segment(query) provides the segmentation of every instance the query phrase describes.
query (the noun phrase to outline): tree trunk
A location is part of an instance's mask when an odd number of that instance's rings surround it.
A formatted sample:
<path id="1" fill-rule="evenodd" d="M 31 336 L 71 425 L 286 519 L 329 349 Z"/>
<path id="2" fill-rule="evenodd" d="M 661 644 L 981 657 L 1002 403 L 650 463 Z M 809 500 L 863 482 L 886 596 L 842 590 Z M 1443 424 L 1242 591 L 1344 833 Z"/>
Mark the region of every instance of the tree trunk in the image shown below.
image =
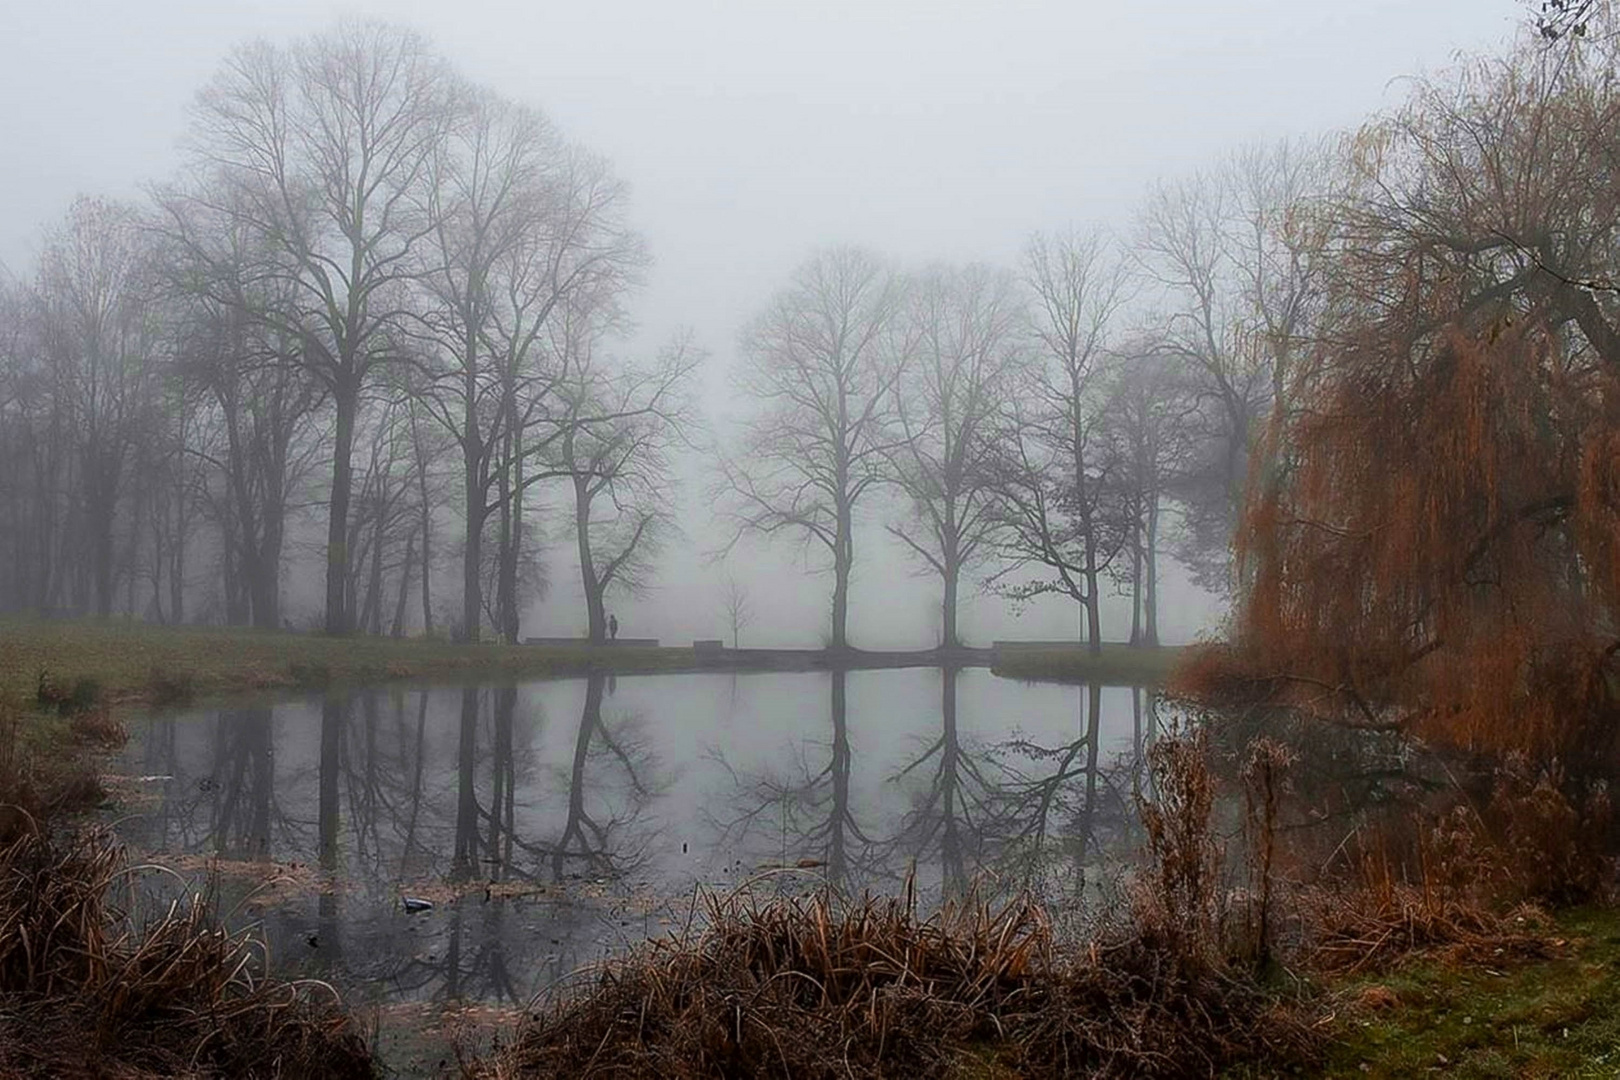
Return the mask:
<path id="1" fill-rule="evenodd" d="M 384 531 L 385 511 L 379 496 L 372 546 L 370 570 L 365 607 L 366 616 L 361 624 L 371 634 L 380 636 L 383 583 Z"/>
<path id="2" fill-rule="evenodd" d="M 430 544 L 432 507 L 428 498 L 425 465 L 419 462 L 418 470 L 421 505 L 421 595 L 424 637 L 431 637 L 434 631 L 430 576 L 432 564 Z"/>
<path id="3" fill-rule="evenodd" d="M 505 502 L 507 512 L 500 570 L 500 627 L 503 640 L 508 644 L 518 644 L 520 624 L 518 569 L 522 548 L 523 497 L 524 493 L 521 434 L 514 430 L 511 436 L 509 458 L 513 470 L 510 489 Z"/>
<path id="4" fill-rule="evenodd" d="M 1139 520 L 1132 523 L 1132 544 L 1131 587 L 1132 617 L 1129 643 L 1134 646 L 1142 644 L 1143 634 L 1143 585 L 1144 557 L 1142 542 L 1142 527 Z"/>
<path id="5" fill-rule="evenodd" d="M 597 579 L 589 527 L 593 494 L 590 488 L 590 476 L 576 475 L 573 479 L 576 498 L 576 537 L 582 584 L 587 606 L 588 620 L 588 640 L 593 644 L 605 643 L 607 634 L 605 604 L 602 586 Z"/>
<path id="6" fill-rule="evenodd" d="M 481 573 L 483 529 L 486 512 L 485 492 L 481 484 L 475 451 L 468 449 L 465 453 L 465 500 L 466 530 L 463 565 L 463 589 L 462 636 L 465 641 L 475 643 L 480 640 L 482 617 Z"/>
<path id="7" fill-rule="evenodd" d="M 113 602 L 113 563 L 114 557 L 113 516 L 103 496 L 98 496 L 97 503 L 92 512 L 95 608 L 96 614 L 104 617 L 111 614 Z"/>
<path id="8" fill-rule="evenodd" d="M 358 401 L 358 387 L 349 385 L 347 378 L 339 381 L 334 394 L 336 412 L 331 500 L 329 507 L 325 627 L 327 634 L 340 635 L 349 633 L 352 628 L 351 610 L 348 598 L 348 520 L 352 481 L 352 453 Z"/>
<path id="9" fill-rule="evenodd" d="M 1100 596 L 1098 590 L 1098 575 L 1095 569 L 1089 569 L 1086 573 L 1088 597 L 1086 603 L 1088 650 L 1092 655 L 1100 655 L 1102 648 L 1100 613 Z"/>
<path id="10" fill-rule="evenodd" d="M 423 633 L 425 637 L 432 637 L 434 630 L 432 608 L 430 575 L 432 566 L 430 552 L 430 509 L 424 506 L 421 535 L 422 539 L 421 572 L 420 576 L 421 586 L 421 599 L 423 619 Z"/>
<path id="11" fill-rule="evenodd" d="M 281 623 L 279 600 L 279 577 L 283 532 L 283 509 L 278 495 L 267 494 L 267 504 L 264 508 L 263 532 L 249 581 L 254 626 L 263 629 L 278 629 Z"/>
<path id="12" fill-rule="evenodd" d="M 942 614 L 943 647 L 954 648 L 960 645 L 958 634 L 958 597 L 960 570 L 953 559 L 947 559 L 945 566 Z"/>
<path id="13" fill-rule="evenodd" d="M 852 513 L 848 504 L 841 504 L 838 509 L 834 549 L 834 561 L 835 583 L 832 605 L 831 649 L 841 651 L 848 647 L 847 631 L 848 597 L 852 565 Z"/>
<path id="14" fill-rule="evenodd" d="M 1150 646 L 1159 645 L 1157 598 L 1157 572 L 1156 555 L 1159 509 L 1156 494 L 1150 501 L 1145 549 L 1145 592 L 1144 607 L 1145 623 L 1143 643 Z"/>
<path id="15" fill-rule="evenodd" d="M 182 501 L 176 512 L 176 535 L 170 551 L 169 572 L 170 616 L 176 625 L 184 624 L 185 617 L 184 594 L 184 575 L 187 544 L 187 518 L 184 505 L 185 493 L 182 489 L 179 496 Z"/>
<path id="16" fill-rule="evenodd" d="M 395 610 L 390 630 L 390 636 L 397 639 L 403 637 L 410 582 L 414 568 L 415 550 L 415 534 L 414 530 L 408 535 Z"/>

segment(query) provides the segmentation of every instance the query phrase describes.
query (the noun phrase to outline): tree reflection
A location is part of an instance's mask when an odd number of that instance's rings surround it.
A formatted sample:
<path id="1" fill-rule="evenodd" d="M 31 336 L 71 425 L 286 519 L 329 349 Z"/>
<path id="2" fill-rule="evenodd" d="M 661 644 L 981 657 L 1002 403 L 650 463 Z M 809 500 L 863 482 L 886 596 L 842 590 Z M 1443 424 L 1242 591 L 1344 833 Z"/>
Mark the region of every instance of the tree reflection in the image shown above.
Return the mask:
<path id="1" fill-rule="evenodd" d="M 1002 741 L 996 752 L 1003 771 L 994 799 L 994 821 L 986 825 L 1003 847 L 1001 865 L 1030 887 L 1043 888 L 1055 872 L 1076 895 L 1085 892 L 1089 872 L 1102 855 L 1123 845 L 1136 826 L 1135 792 L 1139 791 L 1143 757 L 1152 728 L 1151 706 L 1133 695 L 1133 726 L 1130 750 L 1118 760 L 1106 762 L 1102 759 L 1103 686 L 1096 684 L 1082 686 L 1077 738 L 1051 746 L 1023 737 Z"/>
<path id="2" fill-rule="evenodd" d="M 962 743 L 958 721 L 958 667 L 941 667 L 941 736 L 892 778 L 899 783 L 931 761 L 938 761 L 926 787 L 915 796 L 910 810 L 901 823 L 893 842 L 921 862 L 937 850 L 942 872 L 941 886 L 947 898 L 959 898 L 967 892 L 971 876 L 976 873 L 984 855 L 984 822 L 993 812 L 992 798 L 997 784 L 985 776 L 984 768 L 968 754 Z"/>
<path id="3" fill-rule="evenodd" d="M 638 822 L 658 787 L 654 780 L 656 762 L 639 732 L 641 718 L 625 713 L 611 726 L 603 720 L 603 697 L 611 676 L 592 674 L 587 681 L 586 694 L 567 781 L 567 814 L 562 828 L 550 852 L 552 879 L 560 881 L 570 872 L 622 876 L 646 861 L 646 838 L 634 836 L 632 826 Z"/>
<path id="4" fill-rule="evenodd" d="M 734 786 L 718 824 L 717 847 L 735 846 L 757 851 L 772 827 L 780 829 L 780 858 L 782 865 L 808 865 L 823 869 L 828 880 L 837 885 L 847 885 L 855 875 L 866 881 L 880 869 L 872 839 L 862 829 L 853 811 L 850 788 L 852 759 L 847 705 L 847 671 L 830 671 L 831 739 L 826 745 L 827 765 L 818 769 L 811 764 L 806 747 L 788 773 L 740 772 L 718 750 L 714 756 L 731 774 Z"/>

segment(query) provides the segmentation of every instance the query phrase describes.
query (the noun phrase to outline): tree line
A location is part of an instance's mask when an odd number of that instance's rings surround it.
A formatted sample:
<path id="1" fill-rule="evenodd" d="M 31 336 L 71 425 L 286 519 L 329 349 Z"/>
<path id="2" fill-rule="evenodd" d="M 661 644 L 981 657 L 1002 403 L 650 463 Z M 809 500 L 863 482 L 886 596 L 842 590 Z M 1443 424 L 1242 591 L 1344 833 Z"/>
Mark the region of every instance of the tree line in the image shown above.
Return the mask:
<path id="1" fill-rule="evenodd" d="M 1102 597 L 1116 589 L 1131 598 L 1131 641 L 1157 642 L 1159 559 L 1166 551 L 1218 587 L 1229 579 L 1228 540 L 1267 417 L 1283 407 L 1327 310 L 1323 283 L 1335 251 L 1331 216 L 1354 142 L 1282 143 L 1240 151 L 1200 175 L 1155 187 L 1128 233 L 1074 230 L 1034 236 L 1017 268 L 936 265 L 912 270 L 858 247 L 814 252 L 745 327 L 734 384 L 750 412 L 734 432 L 702 433 L 693 384 L 707 354 L 685 334 L 646 358 L 616 354 L 649 253 L 629 223 L 627 193 L 606 161 L 562 135 L 543 114 L 467 81 L 410 31 L 356 22 L 284 46 L 258 42 L 236 49 L 194 100 L 181 170 L 139 204 L 82 197 L 47 235 L 31 277 L 0 283 L 0 532 L 0 608 L 282 627 L 285 567 L 296 557 L 296 522 L 325 519 L 325 631 L 519 638 L 521 612 L 545 587 L 541 540 L 565 532 L 577 551 L 590 639 L 606 637 L 606 597 L 647 584 L 677 520 L 672 471 L 684 452 L 707 457 L 728 538 L 793 538 L 824 557 L 833 577 L 830 645 L 845 648 L 858 534 L 875 521 L 941 582 L 940 641 L 958 645 L 961 590 L 985 586 L 1019 604 L 1050 593 L 1073 600 L 1092 646 L 1103 641 Z M 434 598 L 460 598 L 447 626 Z"/>

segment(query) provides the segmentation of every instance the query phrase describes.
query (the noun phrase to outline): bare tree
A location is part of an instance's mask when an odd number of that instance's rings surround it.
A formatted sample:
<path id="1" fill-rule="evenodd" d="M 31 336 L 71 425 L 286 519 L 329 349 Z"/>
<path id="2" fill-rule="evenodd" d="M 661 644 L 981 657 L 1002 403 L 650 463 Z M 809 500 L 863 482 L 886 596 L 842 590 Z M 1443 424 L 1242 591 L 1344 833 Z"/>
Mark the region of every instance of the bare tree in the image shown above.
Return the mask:
<path id="1" fill-rule="evenodd" d="M 666 348 L 649 370 L 604 370 L 587 354 L 574 367 L 571 378 L 561 391 L 567 402 L 565 429 L 555 444 L 554 470 L 566 474 L 572 489 L 573 529 L 588 617 L 588 640 L 599 645 L 608 639 L 606 600 L 610 588 L 633 592 L 644 586 L 663 531 L 669 527 L 670 477 L 669 451 L 683 437 L 690 415 L 688 388 L 692 374 L 705 357 L 683 336 Z"/>
<path id="2" fill-rule="evenodd" d="M 327 543 L 326 630 L 338 634 L 353 629 L 353 612 L 347 607 L 348 531 L 354 437 L 362 394 L 377 367 L 406 359 L 411 325 L 406 308 L 410 288 L 420 276 L 422 249 L 433 225 L 425 190 L 436 150 L 452 118 L 453 83 L 444 64 L 410 33 L 376 24 L 351 23 L 283 50 L 261 42 L 237 50 L 197 99 L 190 140 L 193 162 L 208 182 L 165 198 L 172 207 L 195 202 L 247 229 L 257 240 L 251 277 L 286 304 L 244 312 L 295 342 L 297 361 L 330 393 L 335 413 Z M 199 238 L 185 228 L 185 214 L 172 213 L 173 236 L 200 252 Z"/>
<path id="3" fill-rule="evenodd" d="M 726 581 L 726 588 L 723 597 L 724 615 L 732 633 L 733 649 L 740 649 L 740 631 L 752 623 L 754 613 L 747 587 L 728 574 Z"/>
<path id="4" fill-rule="evenodd" d="M 744 333 L 740 385 L 759 407 L 747 424 L 737 458 L 721 457 L 722 489 L 729 494 L 738 536 L 751 533 L 769 536 L 786 533 L 825 550 L 832 560 L 831 648 L 847 648 L 847 621 L 857 507 L 875 486 L 887 480 L 887 459 L 904 439 L 894 422 L 894 395 L 904 368 L 904 349 L 896 341 L 904 289 L 898 276 L 882 260 L 855 248 L 825 250 L 806 261 Z"/>
<path id="5" fill-rule="evenodd" d="M 1005 413 L 995 471 L 1004 565 L 990 580 L 1001 593 L 1019 602 L 1044 594 L 1066 595 L 1082 605 L 1085 615 L 1084 629 L 1091 651 L 1101 651 L 1100 583 L 1124 543 L 1125 533 L 1118 510 L 1118 454 L 1100 420 L 1104 363 L 1112 326 L 1126 297 L 1126 277 L 1108 242 L 1099 232 L 1076 232 L 1055 237 L 1035 236 L 1025 254 L 1025 279 L 1033 297 L 1031 331 L 1039 347 L 1039 357 Z"/>
<path id="6" fill-rule="evenodd" d="M 957 621 L 959 585 L 963 570 L 987 555 L 1001 520 L 996 511 L 993 461 L 997 423 L 1024 352 L 1021 339 L 1026 318 L 1014 276 L 982 266 L 959 269 L 935 268 L 914 284 L 908 305 L 906 337 L 912 352 L 906 376 L 897 387 L 894 409 L 903 438 L 892 450 L 894 477 L 911 502 L 911 521 L 889 525 L 889 530 L 942 579 L 941 644 L 948 648 L 960 645 Z"/>
<path id="7" fill-rule="evenodd" d="M 1204 407 L 1207 470 L 1201 476 L 1189 474 L 1177 488 L 1190 527 L 1181 554 L 1210 588 L 1227 586 L 1231 529 L 1249 477 L 1259 424 L 1272 408 L 1287 408 L 1288 389 L 1303 351 L 1319 333 L 1331 217 L 1322 212 L 1333 186 L 1332 157 L 1324 144 L 1286 141 L 1242 148 L 1208 172 L 1159 186 L 1150 196 L 1138 226 L 1138 264 L 1165 309 L 1157 347 L 1179 356 L 1194 379 Z"/>
<path id="8" fill-rule="evenodd" d="M 80 199 L 73 204 L 66 222 L 49 236 L 41 260 L 38 289 L 45 359 L 51 366 L 56 390 L 71 410 L 68 420 L 76 453 L 73 516 L 87 549 L 76 594 L 84 605 L 105 616 L 113 610 L 115 581 L 115 531 L 137 446 L 155 424 L 160 384 L 159 323 L 152 300 L 149 254 L 135 208 L 106 200 Z"/>
<path id="9" fill-rule="evenodd" d="M 1115 575 L 1127 584 L 1132 602 L 1131 644 L 1158 646 L 1158 564 L 1166 499 L 1187 466 L 1197 435 L 1199 404 L 1195 390 L 1177 356 L 1155 349 L 1150 341 L 1141 341 L 1124 348 L 1109 366 L 1103 421 L 1120 453 L 1118 483 L 1122 510 L 1126 519 L 1129 562 L 1125 567 L 1114 564 Z"/>
<path id="10" fill-rule="evenodd" d="M 444 361 L 433 397 L 426 403 L 461 449 L 464 497 L 463 628 L 468 640 L 479 640 L 483 606 L 484 533 L 493 513 L 503 536 L 497 566 L 511 571 L 520 547 L 523 434 L 512 427 L 543 416 L 569 357 L 545 349 L 552 318 L 581 294 L 620 288 L 640 255 L 639 243 L 622 226 L 623 192 L 600 161 L 564 143 L 542 114 L 476 91 L 434 161 L 434 268 L 427 281 L 435 301 L 428 317 Z M 510 638 L 516 617 L 511 585 L 498 586 L 497 622 Z"/>
<path id="11" fill-rule="evenodd" d="M 285 331 L 247 314 L 251 310 L 285 306 L 286 297 L 264 291 L 287 284 L 249 282 L 255 235 L 238 220 L 212 213 L 199 204 L 176 202 L 166 208 L 183 221 L 190 243 L 168 245 L 163 253 L 163 273 L 180 315 L 178 374 L 197 394 L 185 407 L 197 411 L 198 438 L 187 441 L 187 452 L 208 467 L 220 483 L 210 486 L 212 510 L 224 543 L 226 621 L 276 629 L 282 625 L 280 585 L 289 503 L 313 466 L 315 417 L 327 399 L 323 386 L 305 377 L 298 362 L 296 340 Z"/>

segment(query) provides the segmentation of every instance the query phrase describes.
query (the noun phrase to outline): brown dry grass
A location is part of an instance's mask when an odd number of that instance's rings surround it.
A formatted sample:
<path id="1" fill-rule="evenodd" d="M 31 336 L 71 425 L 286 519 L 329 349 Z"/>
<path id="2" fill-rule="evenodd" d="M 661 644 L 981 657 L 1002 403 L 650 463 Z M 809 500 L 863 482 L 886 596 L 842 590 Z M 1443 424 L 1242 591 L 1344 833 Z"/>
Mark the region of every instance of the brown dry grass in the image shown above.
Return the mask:
<path id="1" fill-rule="evenodd" d="M 1165 939 L 1126 932 L 1081 948 L 1060 948 L 1041 909 L 1023 898 L 997 908 L 977 901 L 953 906 L 920 920 L 905 899 L 847 901 L 826 890 L 808 898 L 760 900 L 747 889 L 708 899 L 702 926 L 596 970 L 594 980 L 543 1005 L 520 1030 L 515 1043 L 468 1070 L 475 1077 L 696 1077 L 729 1076 L 856 1077 L 942 1075 L 990 1061 L 1021 1076 L 1171 1077 L 1212 1074 L 1233 1063 L 1269 1054 L 1274 1060 L 1302 1060 L 1313 1047 L 1309 1031 L 1295 1015 L 1238 973 L 1183 962 Z"/>
<path id="2" fill-rule="evenodd" d="M 139 928 L 109 904 L 109 889 L 130 871 L 121 850 L 99 833 L 59 841 L 36 829 L 27 829 L 0 850 L 0 1076 L 226 1077 L 371 1077 L 374 1069 L 364 1040 L 325 984 L 282 982 L 259 975 L 261 956 L 250 941 L 214 926 L 200 895 L 173 906 L 150 926 Z"/>
<path id="3" fill-rule="evenodd" d="M 35 827 L 35 823 L 98 805 L 106 795 L 96 767 L 95 755 L 122 746 L 127 734 L 122 725 L 101 707 L 62 718 L 30 717 L 0 702 L 0 799 L 0 845 Z"/>

